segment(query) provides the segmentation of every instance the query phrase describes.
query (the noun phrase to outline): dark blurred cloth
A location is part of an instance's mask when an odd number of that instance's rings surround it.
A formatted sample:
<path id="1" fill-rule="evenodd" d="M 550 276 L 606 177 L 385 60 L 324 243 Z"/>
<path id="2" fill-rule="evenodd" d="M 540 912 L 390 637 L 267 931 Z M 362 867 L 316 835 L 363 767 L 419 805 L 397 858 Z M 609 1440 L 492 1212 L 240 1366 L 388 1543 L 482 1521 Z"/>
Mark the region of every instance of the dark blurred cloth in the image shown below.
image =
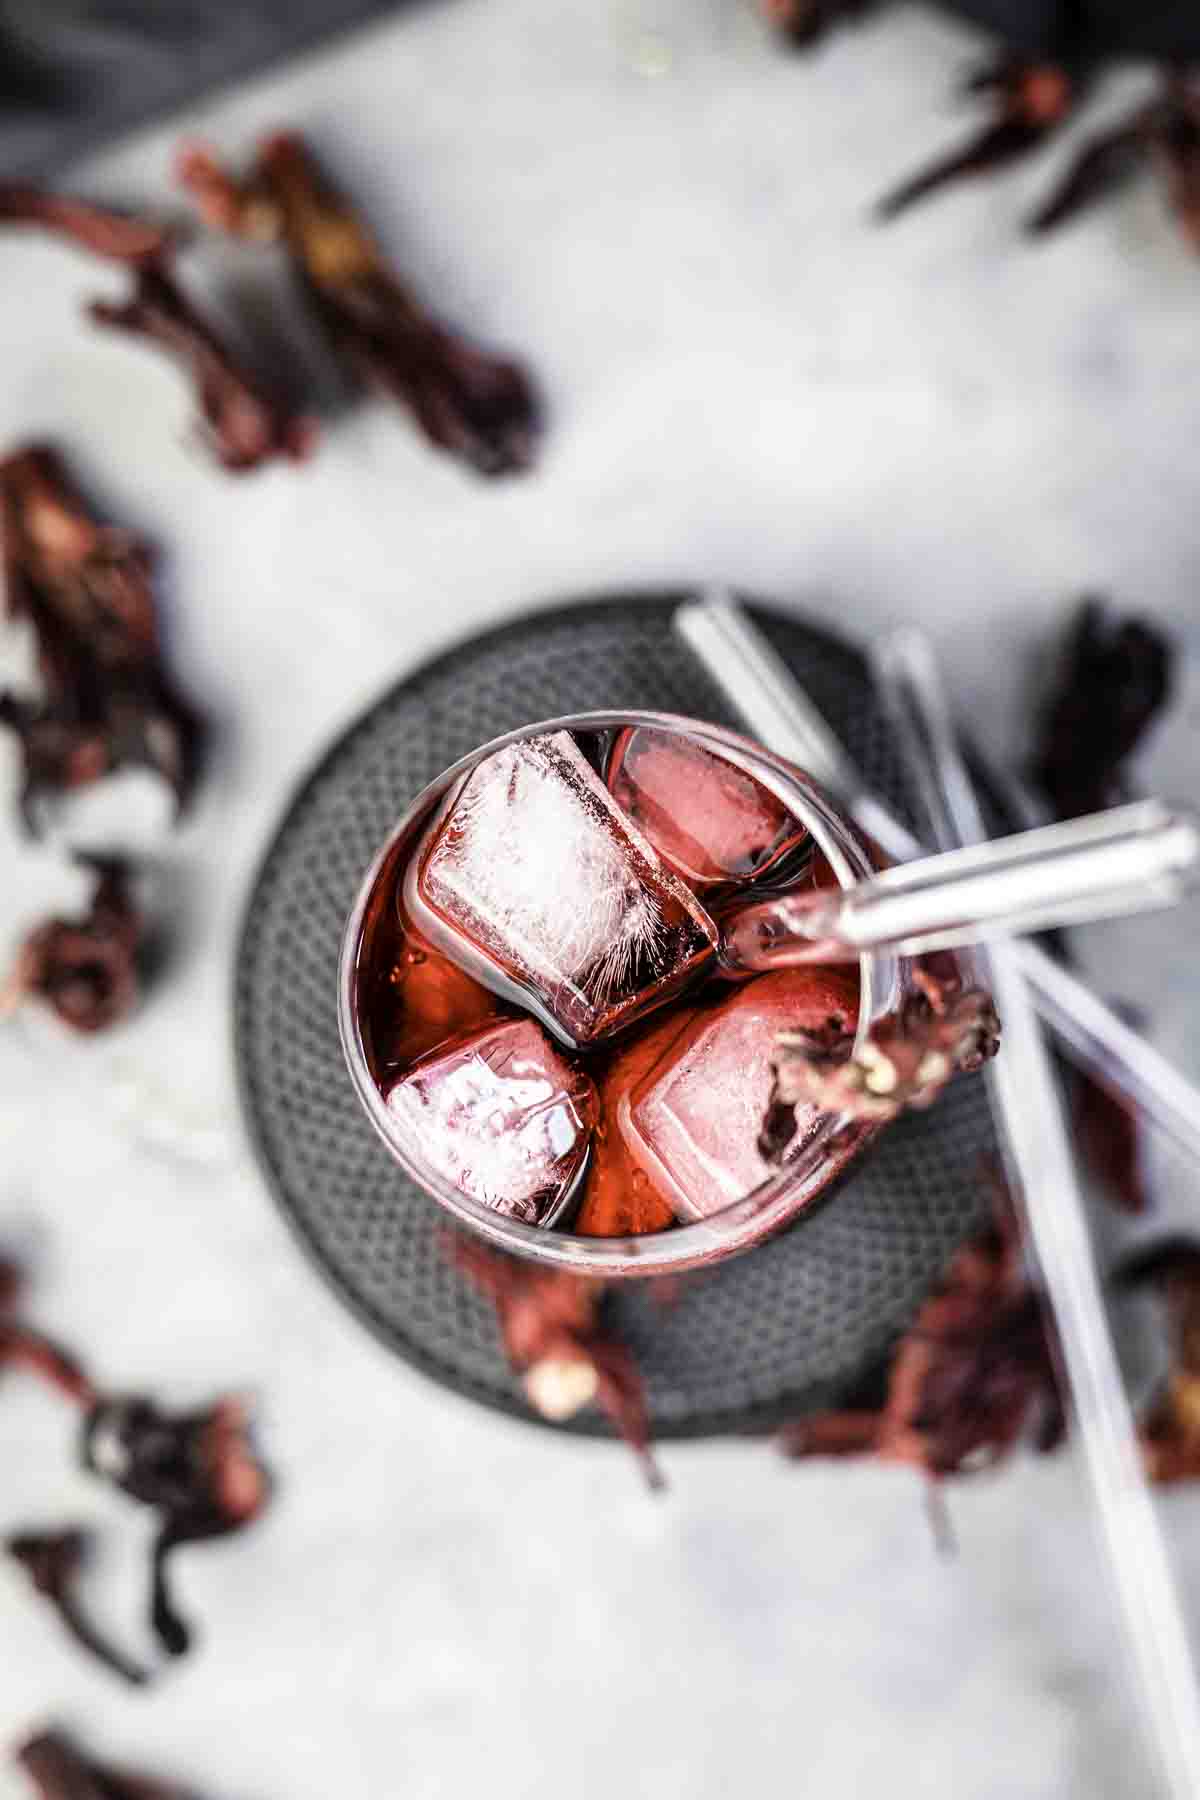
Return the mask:
<path id="1" fill-rule="evenodd" d="M 399 0 L 31 0 L 0 0 L 0 173 L 9 176 L 47 173 L 109 138 L 178 107 L 214 87 L 246 77 L 326 36 L 395 7 Z"/>
<path id="2" fill-rule="evenodd" d="M 401 4 L 400 0 L 203 0 L 0 0 L 0 175 L 40 175 L 58 168 L 84 151 L 225 83 L 240 80 L 326 36 Z M 1121 53 L 1200 59 L 1200 0 L 942 0 L 943 5 L 999 33 L 1023 51 L 1055 52 L 1081 31 L 1098 47 Z"/>

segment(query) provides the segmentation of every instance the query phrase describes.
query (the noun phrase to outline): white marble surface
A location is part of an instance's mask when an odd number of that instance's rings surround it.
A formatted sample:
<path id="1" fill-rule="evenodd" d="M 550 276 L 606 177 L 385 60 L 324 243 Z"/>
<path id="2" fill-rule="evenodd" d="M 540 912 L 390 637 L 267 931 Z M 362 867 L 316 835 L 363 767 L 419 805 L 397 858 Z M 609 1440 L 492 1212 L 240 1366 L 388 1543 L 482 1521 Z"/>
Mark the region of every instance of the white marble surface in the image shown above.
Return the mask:
<path id="1" fill-rule="evenodd" d="M 0 1741 L 56 1716 L 105 1749 L 189 1777 L 219 1800 L 447 1797 L 703 1800 L 722 1794 L 1118 1800 L 1147 1791 L 1144 1765 L 1109 1655 L 1112 1625 L 1070 1460 L 1021 1465 L 953 1493 L 960 1558 L 937 1560 L 914 1484 L 897 1472 L 782 1466 L 767 1449 L 722 1444 L 668 1450 L 669 1495 L 649 1498 L 621 1452 L 530 1433 L 448 1396 L 384 1356 L 320 1289 L 274 1215 L 240 1135 L 228 1045 L 231 936 L 264 835 L 307 761 L 377 688 L 439 646 L 527 604 L 611 583 L 720 577 L 779 594 L 859 632 L 908 614 L 935 632 L 975 726 L 996 752 L 1015 753 L 1020 692 L 1072 594 L 1092 582 L 1187 629 L 1200 565 L 1194 458 L 1200 276 L 1145 186 L 1036 252 L 1014 229 L 1049 170 L 1029 168 L 875 233 L 863 217 L 872 195 L 958 127 L 948 98 L 973 41 L 915 10 L 841 36 L 810 63 L 782 56 L 739 0 L 618 0 L 569 8 L 532 0 L 433 3 L 188 116 L 232 151 L 280 121 L 312 131 L 430 296 L 484 339 L 529 354 L 543 379 L 552 425 L 537 477 L 488 488 L 426 450 L 402 419 L 375 403 L 340 418 L 313 467 L 229 481 L 189 446 L 183 389 L 165 367 L 78 324 L 79 299 L 116 282 L 59 247 L 9 236 L 0 244 L 0 442 L 45 434 L 61 442 L 111 510 L 165 545 L 176 665 L 221 728 L 195 816 L 172 836 L 144 792 L 119 794 L 103 812 L 162 858 L 178 944 L 173 974 L 129 1027 L 81 1047 L 26 1017 L 0 1031 L 0 1235 L 31 1248 L 41 1320 L 88 1349 L 104 1379 L 198 1396 L 227 1383 L 256 1394 L 279 1501 L 252 1536 L 180 1557 L 181 1594 L 204 1627 L 204 1647 L 148 1695 L 125 1695 L 73 1654 L 12 1572 L 0 1566 Z M 0 1525 L 74 1516 L 105 1528 L 95 1601 L 131 1635 L 140 1632 L 142 1520 L 68 1470 L 70 1420 L 25 1382 L 10 1380 L 0 1406 Z M 47 906 L 80 893 L 53 844 L 30 850 L 2 809 L 0 952 Z M 1194 973 L 1142 926 L 1099 961 L 1154 971 L 1155 1027 L 1180 1055 L 1194 1055 Z M 162 194 L 178 121 L 76 171 L 77 185 L 114 198 Z M 1184 1494 L 1165 1507 L 1194 1616 L 1200 1609 L 1200 1500 Z M 269 282 L 253 257 L 208 253 L 220 281 Z M 74 838 L 100 829 L 91 806 L 70 821 Z"/>

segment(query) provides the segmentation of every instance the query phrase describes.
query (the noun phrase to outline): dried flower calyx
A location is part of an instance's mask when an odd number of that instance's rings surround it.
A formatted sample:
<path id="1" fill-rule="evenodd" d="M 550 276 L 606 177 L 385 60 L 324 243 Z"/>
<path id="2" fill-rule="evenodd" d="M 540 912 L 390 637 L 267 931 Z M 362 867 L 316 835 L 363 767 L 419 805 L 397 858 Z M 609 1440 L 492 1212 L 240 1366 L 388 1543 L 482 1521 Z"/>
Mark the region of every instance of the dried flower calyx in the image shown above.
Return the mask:
<path id="1" fill-rule="evenodd" d="M 238 236 L 280 240 L 288 250 L 334 348 L 363 379 L 382 388 L 410 410 L 428 440 L 490 476 L 523 469 L 531 463 L 538 426 L 538 405 L 529 379 L 517 363 L 485 353 L 449 331 L 425 312 L 389 267 L 377 243 L 346 201 L 328 183 L 300 137 L 282 132 L 262 141 L 252 173 L 242 182 L 229 175 L 207 149 L 192 145 L 180 154 L 179 173 L 209 223 Z"/>
<path id="2" fill-rule="evenodd" d="M 73 1641 L 90 1656 L 130 1685 L 144 1685 L 149 1679 L 149 1671 L 112 1645 L 92 1624 L 82 1609 L 77 1590 L 90 1545 L 86 1533 L 77 1529 L 53 1531 L 23 1532 L 10 1535 L 3 1545 L 9 1556 L 25 1571 L 35 1590 L 50 1604 Z"/>
<path id="3" fill-rule="evenodd" d="M 881 1406 L 812 1415 L 795 1421 L 781 1433 L 781 1446 L 790 1457 L 872 1455 L 882 1460 L 910 1464 L 934 1478 L 967 1473 L 996 1462 L 1023 1440 L 1046 1452 L 1056 1446 L 1065 1434 L 1065 1413 L 1056 1368 L 1056 1351 L 1043 1305 L 1027 1283 L 1011 1209 L 1005 1204 L 992 1224 L 956 1254 L 942 1282 L 924 1303 L 894 1352 Z"/>
<path id="4" fill-rule="evenodd" d="M 1083 602 L 1069 633 L 1058 682 L 1042 714 L 1031 774 L 1059 818 L 1081 816 L 1111 805 L 1127 794 L 1124 766 L 1171 698 L 1175 650 L 1167 637 L 1148 621 L 1134 617 L 1113 619 L 1097 599 Z"/>
<path id="5" fill-rule="evenodd" d="M 141 267 L 162 259 L 171 249 L 172 236 L 168 228 L 154 221 L 20 183 L 0 182 L 0 225 L 32 226 L 56 234 L 97 256 L 125 265 Z"/>
<path id="6" fill-rule="evenodd" d="M 193 383 L 206 443 L 224 468 L 237 473 L 253 470 L 275 456 L 302 462 L 315 450 L 319 430 L 313 418 L 299 417 L 267 392 L 160 263 L 139 270 L 131 297 L 124 302 L 92 301 L 87 310 L 93 321 L 157 345 L 174 358 Z"/>
<path id="7" fill-rule="evenodd" d="M 650 1449 L 649 1426 L 641 1377 L 630 1348 L 604 1327 L 601 1315 L 604 1284 L 563 1271 L 542 1269 L 466 1239 L 454 1238 L 451 1245 L 454 1262 L 493 1303 L 506 1352 L 514 1369 L 521 1375 L 529 1404 L 543 1417 L 560 1423 L 595 1403 L 639 1458 L 651 1488 L 663 1483 Z"/>
<path id="8" fill-rule="evenodd" d="M 780 1162 L 797 1129 L 796 1108 L 816 1105 L 823 1111 L 845 1114 L 865 1124 L 883 1124 L 907 1108 L 929 1107 L 955 1074 L 976 1071 L 999 1050 L 1000 1026 L 991 997 L 979 988 L 962 988 L 955 974 L 934 976 L 928 966 L 917 971 L 916 985 L 896 1014 L 881 1021 L 857 1050 L 843 1020 L 834 1018 L 822 1030 L 790 1030 L 777 1037 L 771 1096 L 760 1139 L 761 1153 L 771 1161 Z"/>
<path id="9" fill-rule="evenodd" d="M 33 627 L 43 694 L 37 699 L 0 692 L 0 721 L 15 731 L 23 753 L 22 813 L 31 831 L 37 828 L 40 803 L 49 795 L 84 786 L 119 768 L 143 766 L 162 776 L 182 808 L 190 794 L 198 766 L 201 732 L 196 716 L 175 691 L 164 665 L 148 547 L 129 533 L 97 524 L 70 485 L 60 460 L 48 449 L 36 445 L 0 460 L 0 513 L 5 611 Z"/>
<path id="10" fill-rule="evenodd" d="M 140 959 L 146 933 L 141 912 L 131 894 L 129 868 L 118 859 L 77 858 L 96 873 L 96 886 L 88 912 L 80 919 L 51 918 L 33 930 L 20 950 L 4 996 L 11 1004 L 28 997 L 42 1000 L 70 1029 L 89 1034 L 108 1028 L 134 1010 L 141 988 Z"/>
<path id="11" fill-rule="evenodd" d="M 99 1399 L 85 1418 L 81 1451 L 83 1466 L 159 1514 L 159 1524 L 152 1554 L 151 1625 L 167 1653 L 180 1656 L 190 1647 L 190 1632 L 171 1599 L 167 1571 L 168 1559 L 178 1546 L 229 1534 L 252 1522 L 264 1509 L 269 1496 L 269 1481 L 250 1441 L 247 1409 L 239 1399 L 227 1396 L 204 1410 L 172 1414 L 143 1397 Z"/>
<path id="12" fill-rule="evenodd" d="M 26 1742 L 17 1752 L 16 1759 L 33 1785 L 39 1800 L 194 1800 L 194 1796 L 174 1783 L 160 1782 L 139 1773 L 112 1768 L 84 1756 L 60 1732 L 41 1732 Z"/>

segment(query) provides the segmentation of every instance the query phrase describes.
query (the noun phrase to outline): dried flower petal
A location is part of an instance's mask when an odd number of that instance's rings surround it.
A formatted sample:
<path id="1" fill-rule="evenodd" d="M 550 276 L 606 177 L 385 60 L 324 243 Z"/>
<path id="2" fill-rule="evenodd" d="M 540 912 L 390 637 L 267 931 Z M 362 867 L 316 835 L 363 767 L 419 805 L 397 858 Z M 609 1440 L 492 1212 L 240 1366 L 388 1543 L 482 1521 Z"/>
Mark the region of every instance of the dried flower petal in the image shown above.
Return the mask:
<path id="1" fill-rule="evenodd" d="M 88 1537 L 82 1530 L 75 1529 L 51 1532 L 26 1532 L 10 1535 L 3 1545 L 9 1555 L 24 1569 L 35 1589 L 55 1610 L 69 1635 L 85 1652 L 130 1685 L 144 1685 L 149 1679 L 149 1671 L 111 1645 L 91 1624 L 81 1609 L 76 1589 L 89 1549 Z"/>
<path id="2" fill-rule="evenodd" d="M 1081 605 L 1070 631 L 1059 681 L 1043 713 L 1031 774 L 1060 819 L 1085 815 L 1109 806 L 1126 794 L 1124 765 L 1171 697 L 1174 650 L 1167 637 L 1145 619 L 1110 619 L 1100 601 L 1091 598 Z"/>
<path id="3" fill-rule="evenodd" d="M 491 476 L 528 467 L 538 429 L 538 408 L 532 386 L 518 363 L 486 354 L 437 323 L 419 305 L 388 266 L 375 240 L 346 202 L 327 182 L 300 137 L 282 132 L 262 141 L 252 176 L 242 184 L 222 172 L 212 152 L 190 145 L 180 163 L 180 177 L 193 192 L 208 220 L 238 235 L 269 236 L 279 230 L 334 346 L 363 379 L 381 387 L 409 409 L 429 441 Z"/>
<path id="4" fill-rule="evenodd" d="M 34 1785 L 40 1800 L 195 1800 L 176 1784 L 157 1781 L 140 1774 L 114 1769 L 86 1758 L 60 1733 L 47 1731 L 31 1738 L 16 1752 L 16 1760 Z"/>
<path id="5" fill-rule="evenodd" d="M 465 1238 L 453 1237 L 447 1239 L 455 1263 L 494 1304 L 505 1349 L 515 1370 L 523 1376 L 527 1399 L 542 1416 L 561 1422 L 594 1401 L 639 1458 L 651 1488 L 662 1486 L 662 1478 L 651 1453 L 643 1384 L 630 1348 L 602 1327 L 600 1315 L 605 1285 L 564 1271 L 541 1269 Z"/>
<path id="6" fill-rule="evenodd" d="M 159 1514 L 159 1527 L 152 1555 L 151 1625 L 169 1655 L 182 1655 L 190 1645 L 190 1632 L 171 1600 L 167 1577 L 168 1558 L 178 1546 L 232 1533 L 248 1524 L 264 1510 L 269 1496 L 269 1480 L 250 1443 L 247 1410 L 238 1398 L 226 1397 L 207 1409 L 171 1415 L 144 1397 L 98 1400 L 85 1419 L 81 1453 L 84 1466 Z"/>
<path id="7" fill-rule="evenodd" d="M 98 877 L 89 912 L 80 920 L 51 919 L 34 929 L 21 948 L 9 987 L 11 998 L 33 997 L 44 1001 L 71 1029 L 88 1034 L 103 1030 L 125 1017 L 135 1007 L 141 988 L 139 957 L 145 934 L 143 918 L 130 893 L 128 867 L 119 860 L 79 857 Z"/>
<path id="8" fill-rule="evenodd" d="M 12 1316 L 21 1298 L 24 1284 L 21 1269 L 14 1263 L 0 1256 L 0 1370 L 7 1367 L 22 1368 L 38 1376 L 74 1402 L 84 1406 L 94 1404 L 96 1392 L 89 1378 L 74 1358 L 26 1324 Z"/>
<path id="9" fill-rule="evenodd" d="M 0 722 L 17 732 L 25 758 L 21 811 L 31 832 L 37 829 L 39 804 L 45 796 L 88 784 L 117 769 L 142 765 L 169 784 L 181 809 L 189 796 L 198 766 L 201 729 L 195 714 L 176 693 L 164 666 L 148 548 L 130 534 L 96 524 L 68 482 L 59 458 L 39 445 L 0 460 L 0 517 L 5 605 L 10 618 L 26 620 L 34 631 L 44 692 L 36 701 L 0 693 Z"/>
<path id="10" fill-rule="evenodd" d="M 885 220 L 893 219 L 918 201 L 961 178 L 988 173 L 1013 163 L 1040 146 L 1068 118 L 1076 99 L 1076 85 L 1067 71 L 1057 64 L 1007 59 L 975 76 L 969 84 L 970 91 L 994 93 L 995 117 L 971 142 L 900 185 L 877 205 L 877 216 Z"/>
<path id="11" fill-rule="evenodd" d="M 161 265 L 143 269 L 137 274 L 133 296 L 122 304 L 94 300 L 87 309 L 94 321 L 159 345 L 179 363 L 194 385 L 199 410 L 205 425 L 204 438 L 223 467 L 233 472 L 247 472 L 276 457 L 302 462 L 315 450 L 318 432 L 315 420 L 297 417 L 267 394 Z"/>
<path id="12" fill-rule="evenodd" d="M 55 233 L 96 255 L 126 265 L 143 266 L 161 259 L 171 247 L 172 235 L 167 226 L 84 201 L 13 182 L 0 182 L 0 225 L 34 226 Z"/>

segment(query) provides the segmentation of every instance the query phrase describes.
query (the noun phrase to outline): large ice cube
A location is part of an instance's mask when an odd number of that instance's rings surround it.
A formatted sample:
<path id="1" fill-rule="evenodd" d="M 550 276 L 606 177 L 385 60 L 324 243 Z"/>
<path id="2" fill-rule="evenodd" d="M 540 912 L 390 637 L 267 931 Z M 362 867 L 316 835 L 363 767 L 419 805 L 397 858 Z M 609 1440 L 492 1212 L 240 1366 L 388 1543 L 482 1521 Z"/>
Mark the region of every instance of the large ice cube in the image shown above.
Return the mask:
<path id="1" fill-rule="evenodd" d="M 503 1214 L 530 1224 L 550 1218 L 580 1171 L 599 1108 L 595 1087 L 587 1075 L 571 1067 L 532 1019 L 516 1019 L 459 1038 L 416 1065 L 387 1091 L 386 1102 L 401 1137 L 417 1156 L 473 1198 Z"/>
<path id="2" fill-rule="evenodd" d="M 857 1015 L 857 978 L 854 972 L 818 966 L 785 970 L 756 978 L 713 1007 L 703 1009 L 692 1025 L 670 1043 L 663 1057 L 632 1092 L 619 1117 L 631 1154 L 670 1197 L 680 1218 L 704 1218 L 744 1196 L 777 1171 L 761 1158 L 756 1143 L 769 1100 L 774 1039 L 781 1030 L 799 1027 L 817 1028 L 836 1015 L 851 1026 Z M 806 1123 L 802 1120 L 796 1144 L 803 1142 Z"/>
<path id="3" fill-rule="evenodd" d="M 778 868 L 787 857 L 790 870 L 809 839 L 807 830 L 769 789 L 740 767 L 693 740 L 649 727 L 631 727 L 619 734 L 608 760 L 608 785 L 626 815 L 668 863 L 697 889 L 760 879 Z"/>
<path id="4" fill-rule="evenodd" d="M 583 1045 L 608 1035 L 676 992 L 713 957 L 718 935 L 708 915 L 621 811 L 566 731 L 518 741 L 479 763 L 436 819 L 406 880 L 406 899 L 420 928 L 483 983 L 530 1003 L 567 1042 Z"/>

